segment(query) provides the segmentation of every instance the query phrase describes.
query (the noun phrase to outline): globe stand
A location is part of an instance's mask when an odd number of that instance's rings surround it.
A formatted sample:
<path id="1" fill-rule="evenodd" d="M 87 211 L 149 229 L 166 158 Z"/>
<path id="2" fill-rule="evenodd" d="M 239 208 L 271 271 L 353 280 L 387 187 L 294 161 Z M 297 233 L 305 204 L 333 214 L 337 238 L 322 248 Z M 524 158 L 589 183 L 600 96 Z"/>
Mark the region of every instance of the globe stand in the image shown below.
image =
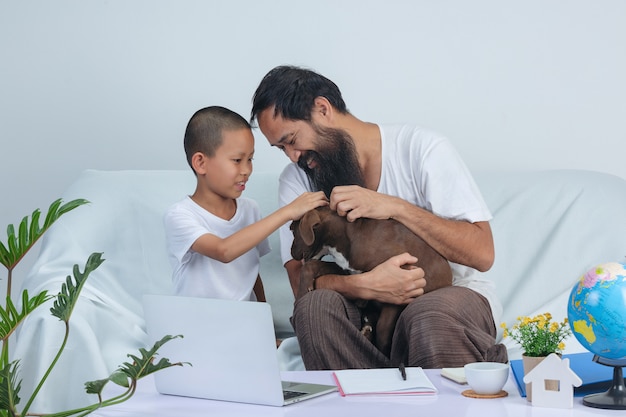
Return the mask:
<path id="1" fill-rule="evenodd" d="M 626 366 L 626 358 L 614 359 L 610 359 L 594 355 L 593 361 L 603 365 L 614 366 L 612 386 L 607 392 L 587 395 L 583 397 L 583 404 L 590 407 L 603 409 L 626 410 L 626 386 L 623 376 L 622 367 Z"/>

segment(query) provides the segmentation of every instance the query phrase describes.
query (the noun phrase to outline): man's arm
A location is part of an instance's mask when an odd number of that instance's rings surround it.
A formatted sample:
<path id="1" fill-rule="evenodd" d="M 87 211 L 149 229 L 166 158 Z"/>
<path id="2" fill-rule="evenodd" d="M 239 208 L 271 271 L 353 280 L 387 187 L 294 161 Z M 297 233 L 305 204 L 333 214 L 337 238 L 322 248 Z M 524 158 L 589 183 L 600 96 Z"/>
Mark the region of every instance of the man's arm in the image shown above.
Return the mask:
<path id="1" fill-rule="evenodd" d="M 376 300 L 382 302 L 394 304 L 406 304 L 424 293 L 423 289 L 426 283 L 423 270 L 419 268 L 404 269 L 402 266 L 415 263 L 418 259 L 406 253 L 391 258 L 371 271 L 352 275 L 326 275 L 316 278 L 315 289 L 332 289 L 350 299 L 359 299 Z M 302 265 L 300 261 L 290 260 L 285 265 L 294 294 L 297 298 L 299 284 L 300 272 Z"/>
<path id="2" fill-rule="evenodd" d="M 485 221 L 471 223 L 466 221 L 442 219 L 424 210 L 415 208 L 421 211 L 420 215 L 413 216 L 407 212 L 392 217 L 404 224 L 414 232 L 418 234 L 436 250 L 450 261 L 471 267 L 479 271 L 484 272 L 490 269 L 494 262 L 495 252 L 493 238 L 489 222 Z"/>
<path id="3" fill-rule="evenodd" d="M 403 253 L 389 259 L 370 271 L 352 275 L 326 275 L 316 279 L 316 289 L 325 288 L 332 289 L 351 299 L 375 300 L 386 303 L 397 304 L 408 304 L 415 298 L 423 294 L 426 282 L 423 269 L 413 267 L 405 270 L 403 266 L 417 262 L 417 258 L 407 253 Z"/>
<path id="4" fill-rule="evenodd" d="M 400 198 L 387 195 L 356 186 L 342 186 L 334 188 L 331 196 L 330 207 L 351 221 L 361 217 L 381 219 L 392 218 L 402 223 L 450 261 L 472 267 L 480 271 L 486 271 L 493 265 L 495 254 L 493 239 L 489 223 L 485 221 L 473 223 L 465 221 L 444 219 L 433 214 Z"/>

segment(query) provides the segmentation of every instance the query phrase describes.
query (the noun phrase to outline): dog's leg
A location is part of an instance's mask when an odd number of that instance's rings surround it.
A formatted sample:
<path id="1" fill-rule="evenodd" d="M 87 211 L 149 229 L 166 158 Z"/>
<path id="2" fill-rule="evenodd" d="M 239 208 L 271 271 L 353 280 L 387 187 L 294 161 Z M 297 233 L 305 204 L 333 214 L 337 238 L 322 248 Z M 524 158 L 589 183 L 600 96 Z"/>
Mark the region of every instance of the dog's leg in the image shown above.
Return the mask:
<path id="1" fill-rule="evenodd" d="M 303 262 L 303 265 L 300 274 L 300 282 L 298 294 L 298 298 L 311 291 L 315 288 L 314 282 L 318 277 L 329 274 L 344 275 L 348 275 L 350 272 L 343 269 L 333 262 L 329 262 L 313 259 Z M 365 300 L 356 300 L 355 302 L 362 314 L 361 332 L 366 338 L 380 348 L 376 340 L 379 338 L 375 336 L 381 310 L 379 303 Z M 389 345 L 395 323 L 395 321 L 392 317 L 387 320 L 393 320 L 391 327 L 391 335 L 389 335 Z"/>
<path id="2" fill-rule="evenodd" d="M 361 322 L 361 332 L 371 343 L 375 344 L 375 331 L 377 322 L 379 317 L 380 309 L 378 303 L 373 301 L 363 300 L 355 300 L 355 305 L 359 308 L 362 317 Z"/>
<path id="3" fill-rule="evenodd" d="M 371 321 L 369 316 L 367 315 L 363 315 L 362 317 L 362 321 L 361 334 L 363 334 L 369 341 L 373 343 L 374 333 L 374 328 L 375 324 Z"/>
<path id="4" fill-rule="evenodd" d="M 375 327 L 375 339 L 377 348 L 388 357 L 389 357 L 391 350 L 391 345 L 396 323 L 400 314 L 405 306 L 389 304 L 385 304 L 381 306 L 379 317 Z"/>
<path id="5" fill-rule="evenodd" d="M 300 280 L 298 294 L 298 298 L 315 289 L 314 280 L 320 276 L 331 274 L 342 275 L 348 274 L 349 273 L 338 266 L 338 265 L 333 262 L 329 262 L 312 259 L 304 262 L 300 274 Z"/>

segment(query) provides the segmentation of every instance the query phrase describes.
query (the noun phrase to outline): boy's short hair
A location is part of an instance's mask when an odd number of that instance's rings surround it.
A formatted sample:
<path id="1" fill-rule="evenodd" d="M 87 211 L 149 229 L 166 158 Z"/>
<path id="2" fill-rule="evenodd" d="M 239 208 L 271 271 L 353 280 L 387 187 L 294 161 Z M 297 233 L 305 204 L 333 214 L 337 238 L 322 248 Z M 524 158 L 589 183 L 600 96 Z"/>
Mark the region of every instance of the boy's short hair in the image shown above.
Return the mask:
<path id="1" fill-rule="evenodd" d="M 279 115 L 285 119 L 310 121 L 314 102 L 317 97 L 325 97 L 338 112 L 345 114 L 348 110 L 337 85 L 327 78 L 311 70 L 294 66 L 277 66 L 265 75 L 254 94 L 250 122 L 254 121 L 262 111 L 274 106 L 274 116 Z"/>
<path id="2" fill-rule="evenodd" d="M 193 169 L 192 162 L 192 158 L 195 153 L 200 152 L 209 157 L 214 156 L 216 151 L 222 144 L 222 132 L 226 130 L 230 131 L 242 129 L 251 129 L 250 125 L 241 115 L 226 108 L 218 106 L 211 106 L 199 110 L 192 116 L 187 125 L 184 137 L 184 147 L 188 164 Z"/>

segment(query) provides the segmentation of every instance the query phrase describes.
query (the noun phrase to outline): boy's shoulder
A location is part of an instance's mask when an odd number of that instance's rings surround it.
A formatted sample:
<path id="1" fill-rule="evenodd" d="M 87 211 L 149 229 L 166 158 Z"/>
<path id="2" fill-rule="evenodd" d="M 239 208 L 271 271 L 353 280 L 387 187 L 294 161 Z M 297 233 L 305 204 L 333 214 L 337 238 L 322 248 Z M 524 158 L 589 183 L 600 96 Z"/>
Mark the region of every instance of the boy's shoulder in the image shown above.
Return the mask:
<path id="1" fill-rule="evenodd" d="M 166 215 L 174 213 L 187 212 L 196 213 L 208 213 L 208 211 L 199 205 L 189 196 L 185 196 L 185 197 L 169 206 L 166 211 Z M 247 211 L 249 210 L 258 211 L 259 209 L 259 203 L 253 199 L 245 197 L 240 197 L 236 199 L 239 210 Z"/>
<path id="2" fill-rule="evenodd" d="M 166 210 L 166 212 L 172 212 L 178 210 L 182 208 L 187 208 L 191 207 L 197 204 L 189 197 L 191 196 L 185 196 L 185 197 L 175 202 L 169 206 Z"/>

